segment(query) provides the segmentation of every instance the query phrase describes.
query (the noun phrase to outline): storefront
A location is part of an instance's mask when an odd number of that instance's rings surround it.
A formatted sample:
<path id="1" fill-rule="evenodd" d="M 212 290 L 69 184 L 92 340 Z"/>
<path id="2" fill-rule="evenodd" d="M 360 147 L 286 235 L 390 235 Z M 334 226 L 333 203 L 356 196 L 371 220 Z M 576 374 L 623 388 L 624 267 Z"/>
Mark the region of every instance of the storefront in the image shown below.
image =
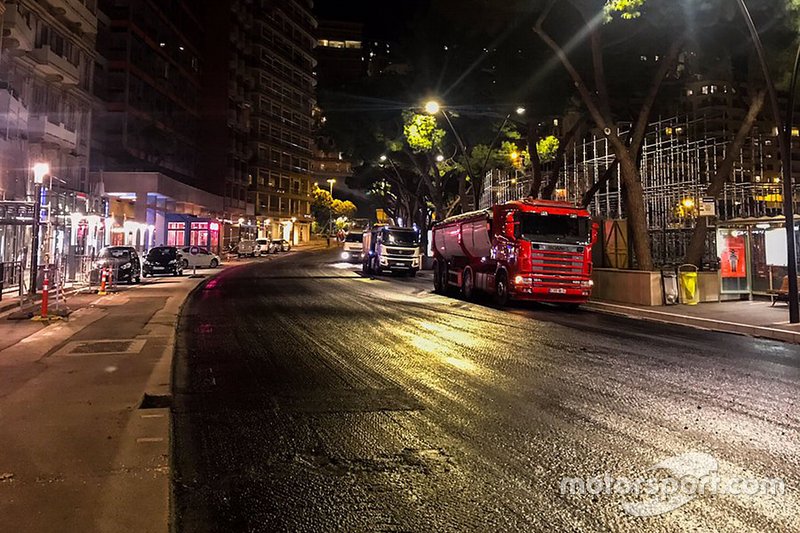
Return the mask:
<path id="1" fill-rule="evenodd" d="M 192 215 L 176 214 L 166 214 L 166 245 L 179 247 L 190 246 L 197 246 L 208 249 L 214 253 L 220 254 L 220 231 L 221 223 L 218 219 L 198 217 Z"/>

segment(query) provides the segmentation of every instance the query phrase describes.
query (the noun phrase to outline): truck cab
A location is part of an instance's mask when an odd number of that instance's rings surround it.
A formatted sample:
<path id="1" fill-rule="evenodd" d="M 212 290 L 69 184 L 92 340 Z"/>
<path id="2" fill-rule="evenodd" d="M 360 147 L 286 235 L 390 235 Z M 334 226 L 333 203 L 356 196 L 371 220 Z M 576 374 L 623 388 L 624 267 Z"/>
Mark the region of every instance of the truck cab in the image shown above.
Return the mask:
<path id="1" fill-rule="evenodd" d="M 351 231 L 346 234 L 342 247 L 341 257 L 343 261 L 347 261 L 353 263 L 358 263 L 362 261 L 363 245 L 363 231 Z"/>
<path id="2" fill-rule="evenodd" d="M 376 226 L 363 233 L 362 248 L 363 260 L 363 274 L 368 275 L 374 275 L 386 272 L 399 273 L 411 276 L 415 276 L 421 266 L 422 260 L 419 232 L 413 229 L 393 226 Z"/>

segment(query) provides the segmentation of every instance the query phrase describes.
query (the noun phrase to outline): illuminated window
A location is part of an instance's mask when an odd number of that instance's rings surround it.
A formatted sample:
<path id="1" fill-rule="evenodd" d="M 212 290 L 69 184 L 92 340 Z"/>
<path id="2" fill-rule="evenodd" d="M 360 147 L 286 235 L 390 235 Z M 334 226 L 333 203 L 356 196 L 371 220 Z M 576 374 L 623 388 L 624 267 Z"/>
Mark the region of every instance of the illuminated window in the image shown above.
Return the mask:
<path id="1" fill-rule="evenodd" d="M 359 41 L 345 41 L 345 47 L 349 49 L 359 49 L 362 47 L 362 43 Z"/>
<path id="2" fill-rule="evenodd" d="M 329 46 L 329 41 L 326 39 L 319 39 L 318 43 L 320 47 L 321 46 L 325 47 Z"/>

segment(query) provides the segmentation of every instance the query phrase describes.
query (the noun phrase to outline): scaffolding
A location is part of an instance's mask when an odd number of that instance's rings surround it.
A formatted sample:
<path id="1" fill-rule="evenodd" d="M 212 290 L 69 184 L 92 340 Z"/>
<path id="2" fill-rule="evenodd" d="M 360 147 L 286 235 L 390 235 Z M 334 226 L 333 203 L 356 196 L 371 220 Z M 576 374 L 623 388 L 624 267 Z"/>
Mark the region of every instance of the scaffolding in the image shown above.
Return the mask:
<path id="1" fill-rule="evenodd" d="M 672 265 L 682 261 L 695 224 L 697 209 L 719 164 L 725 157 L 731 134 L 723 131 L 714 136 L 709 133 L 706 117 L 692 119 L 677 116 L 652 122 L 644 139 L 639 165 L 644 193 L 647 221 L 651 234 L 654 261 L 659 265 Z M 772 136 L 764 136 L 756 127 L 737 156 L 731 179 L 726 183 L 716 203 L 717 221 L 723 221 L 775 217 L 782 213 L 782 197 L 780 180 L 774 176 L 764 176 L 768 159 L 774 159 L 774 150 L 766 150 L 774 141 Z M 592 134 L 565 156 L 564 170 L 559 177 L 559 188 L 565 190 L 566 200 L 578 204 L 597 180 L 601 179 L 615 158 L 606 136 Z M 618 166 L 611 177 L 594 196 L 588 206 L 595 217 L 615 219 L 624 218 L 625 212 L 621 176 Z M 715 230 L 711 228 L 708 235 L 706 263 L 715 263 Z M 630 126 L 626 125 L 617 132 L 623 139 L 629 134 Z"/>

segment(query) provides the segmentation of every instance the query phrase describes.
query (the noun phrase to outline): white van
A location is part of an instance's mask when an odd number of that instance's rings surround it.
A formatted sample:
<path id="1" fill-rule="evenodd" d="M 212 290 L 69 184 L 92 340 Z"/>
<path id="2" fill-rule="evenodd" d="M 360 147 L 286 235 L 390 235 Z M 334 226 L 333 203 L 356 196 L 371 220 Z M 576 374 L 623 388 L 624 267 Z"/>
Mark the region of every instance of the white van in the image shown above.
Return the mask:
<path id="1" fill-rule="evenodd" d="M 254 256 L 265 255 L 270 254 L 270 240 L 266 238 L 259 238 L 255 240 Z"/>

